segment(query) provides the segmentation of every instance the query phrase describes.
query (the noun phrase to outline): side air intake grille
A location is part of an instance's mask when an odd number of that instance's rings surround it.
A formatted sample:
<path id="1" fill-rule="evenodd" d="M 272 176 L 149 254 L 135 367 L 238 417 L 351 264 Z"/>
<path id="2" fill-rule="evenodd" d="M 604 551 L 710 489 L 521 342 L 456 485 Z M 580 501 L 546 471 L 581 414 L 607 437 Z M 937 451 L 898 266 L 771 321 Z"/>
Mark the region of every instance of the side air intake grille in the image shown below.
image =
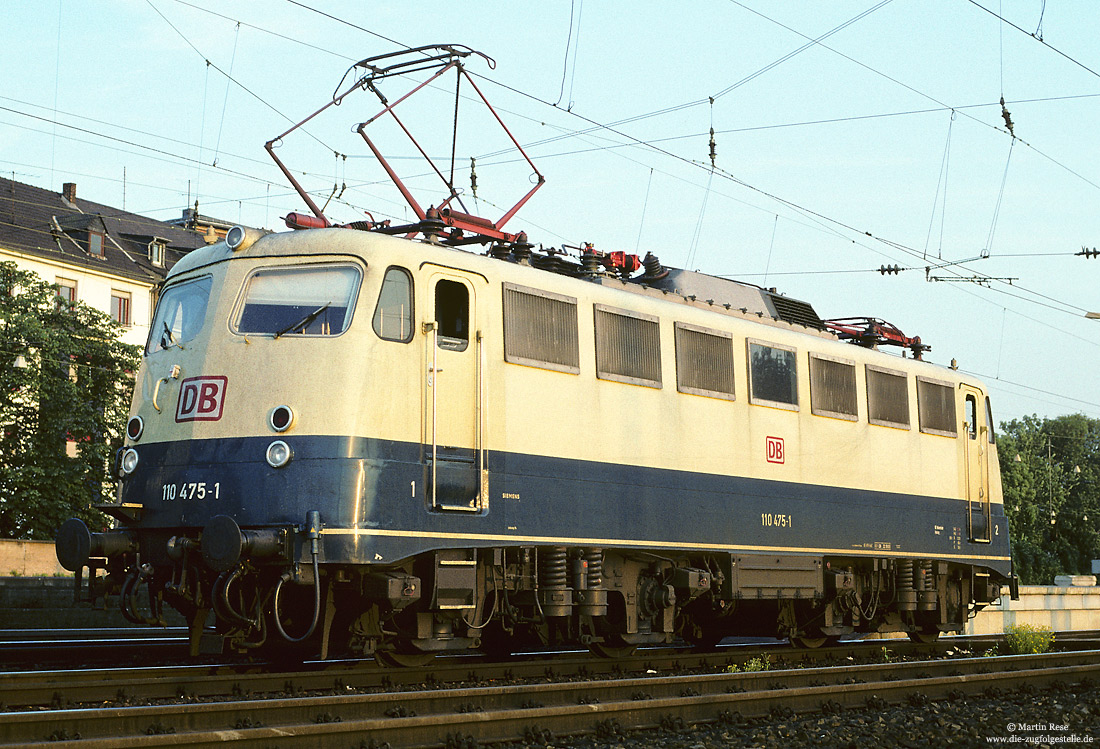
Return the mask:
<path id="1" fill-rule="evenodd" d="M 787 322 L 824 331 L 825 326 L 810 304 L 797 300 L 771 293 L 770 298 L 779 318 Z"/>

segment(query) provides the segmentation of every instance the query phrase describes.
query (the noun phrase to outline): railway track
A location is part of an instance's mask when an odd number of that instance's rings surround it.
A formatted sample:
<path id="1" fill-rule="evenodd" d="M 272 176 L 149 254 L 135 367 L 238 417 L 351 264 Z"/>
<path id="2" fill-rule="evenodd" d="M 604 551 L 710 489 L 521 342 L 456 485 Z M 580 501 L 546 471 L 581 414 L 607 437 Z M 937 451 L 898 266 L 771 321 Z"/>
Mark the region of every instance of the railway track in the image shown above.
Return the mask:
<path id="1" fill-rule="evenodd" d="M 689 671 L 719 671 L 756 661 L 777 668 L 843 665 L 850 662 L 888 659 L 949 657 L 962 653 L 981 653 L 998 643 L 996 638 L 955 638 L 931 645 L 920 645 L 903 640 L 854 641 L 815 650 L 795 650 L 781 643 L 732 645 L 705 653 L 683 648 L 656 648 L 643 650 L 634 656 L 610 660 L 579 652 L 534 654 L 502 660 L 472 654 L 438 658 L 423 668 L 384 669 L 373 660 L 312 662 L 288 670 L 271 663 L 245 661 L 192 664 L 159 661 L 160 652 L 141 643 L 147 665 L 107 669 L 15 670 L 0 674 L 0 706 L 33 708 L 75 706 L 134 700 L 172 700 L 182 694 L 198 699 L 217 699 L 235 696 L 285 693 L 288 683 L 298 692 L 321 692 L 337 689 L 378 690 L 407 686 L 507 682 L 552 679 L 578 680 L 657 673 L 674 674 Z M 78 641 L 59 643 L 65 655 L 82 649 Z M 117 652 L 132 653 L 133 643 Z M 172 639 L 159 644 L 172 649 Z"/>
<path id="2" fill-rule="evenodd" d="M 186 628 L 140 628 L 136 627 L 75 630 L 0 630 L 0 668 L 9 669 L 34 667 L 106 664 L 112 665 L 186 660 L 189 648 Z"/>
<path id="3" fill-rule="evenodd" d="M 31 747 L 49 739 L 54 747 L 160 746 L 231 741 L 243 746 L 349 746 L 368 737 L 398 747 L 436 746 L 457 740 L 483 742 L 625 730 L 655 726 L 720 721 L 736 714 L 743 717 L 767 715 L 780 709 L 794 713 L 821 710 L 823 705 L 864 706 L 871 700 L 886 705 L 914 699 L 935 700 L 952 694 L 975 695 L 1025 682 L 1037 687 L 1058 681 L 1069 683 L 1100 677 L 1100 652 L 1076 651 L 1038 656 L 1006 656 L 926 662 L 858 665 L 846 669 L 814 668 L 756 672 L 637 677 L 590 681 L 387 692 L 368 694 L 293 696 L 259 700 L 240 699 L 216 702 L 9 713 L 2 718 L 7 745 Z"/>
<path id="4" fill-rule="evenodd" d="M 977 694 L 1027 683 L 1037 687 L 1054 682 L 1075 683 L 1100 677 L 1100 649 L 1078 650 L 1034 656 L 977 657 L 901 662 L 859 663 L 841 647 L 819 652 L 836 665 L 790 668 L 768 651 L 746 660 L 735 674 L 720 665 L 748 655 L 708 654 L 714 661 L 687 663 L 681 654 L 650 653 L 616 664 L 621 674 L 593 674 L 594 661 L 580 657 L 510 664 L 440 663 L 432 670 L 392 670 L 349 665 L 283 674 L 264 673 L 259 667 L 198 667 L 186 672 L 124 669 L 125 677 L 96 686 L 103 674 L 87 675 L 64 686 L 64 671 L 46 675 L 36 688 L 27 676 L 22 685 L 38 709 L 0 714 L 0 743 L 28 747 L 49 739 L 56 746 L 156 746 L 234 741 L 243 746 L 352 746 L 371 738 L 397 747 L 432 746 L 448 743 L 499 741 L 651 727 L 659 724 L 681 725 L 767 715 L 778 710 L 799 712 L 867 705 L 871 700 L 886 704 Z M 50 683 L 62 691 L 82 690 L 86 701 L 96 701 L 94 689 L 114 690 L 112 706 L 41 710 Z M 163 704 L 124 704 L 138 694 L 143 701 L 163 699 Z M 65 699 L 56 689 L 45 704 L 62 705 Z M 710 673 L 676 673 L 687 668 L 711 669 Z M 413 689 L 397 686 L 406 679 L 419 681 Z M 448 681 L 463 685 L 443 689 Z"/>

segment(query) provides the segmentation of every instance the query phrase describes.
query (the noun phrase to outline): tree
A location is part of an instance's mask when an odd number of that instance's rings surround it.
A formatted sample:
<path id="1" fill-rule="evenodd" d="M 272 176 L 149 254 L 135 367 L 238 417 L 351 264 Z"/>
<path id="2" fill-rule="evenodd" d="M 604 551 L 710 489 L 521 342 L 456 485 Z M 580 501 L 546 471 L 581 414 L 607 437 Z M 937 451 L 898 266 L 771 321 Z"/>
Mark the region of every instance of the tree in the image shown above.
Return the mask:
<path id="1" fill-rule="evenodd" d="M 1006 513 L 1009 519 L 1015 569 L 1024 584 L 1051 584 L 1055 575 L 1088 573 L 1091 559 L 1100 557 L 1100 421 L 1077 414 L 1041 420 L 1035 415 L 1002 423 L 998 444 Z"/>
<path id="2" fill-rule="evenodd" d="M 93 529 L 107 526 L 107 517 L 90 506 L 109 499 L 114 491 L 109 471 L 114 452 L 121 443 L 140 348 L 119 342 L 121 326 L 109 316 L 80 302 L 73 305 L 61 302 L 55 287 L 10 262 L 0 262 L 0 537 L 50 540 L 63 520 L 75 516 L 85 519 Z"/>

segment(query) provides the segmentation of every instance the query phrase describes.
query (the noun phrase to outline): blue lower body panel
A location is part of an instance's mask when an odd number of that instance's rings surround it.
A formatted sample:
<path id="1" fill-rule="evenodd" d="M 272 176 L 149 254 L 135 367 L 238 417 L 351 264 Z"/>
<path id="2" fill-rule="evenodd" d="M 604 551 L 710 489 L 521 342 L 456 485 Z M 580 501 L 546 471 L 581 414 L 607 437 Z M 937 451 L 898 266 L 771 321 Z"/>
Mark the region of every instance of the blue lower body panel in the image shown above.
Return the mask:
<path id="1" fill-rule="evenodd" d="M 972 543 L 967 536 L 967 502 L 960 500 L 499 452 L 488 454 L 488 501 L 476 512 L 433 509 L 429 490 L 431 475 L 423 445 L 352 437 L 282 437 L 295 452 L 284 468 L 272 469 L 264 459 L 270 437 L 138 445 L 140 468 L 123 482 L 123 501 L 146 507 L 139 528 L 201 528 L 213 515 L 230 515 L 243 527 L 300 525 L 310 510 L 320 511 L 324 525 L 323 559 L 328 562 L 389 564 L 435 548 L 547 545 L 628 547 L 673 553 L 801 553 L 830 557 L 896 557 L 942 559 L 987 567 L 1006 578 L 1010 573 L 1008 526 L 1000 505 L 992 507 L 989 543 Z M 476 470 L 475 462 L 468 460 L 449 463 L 450 474 Z"/>

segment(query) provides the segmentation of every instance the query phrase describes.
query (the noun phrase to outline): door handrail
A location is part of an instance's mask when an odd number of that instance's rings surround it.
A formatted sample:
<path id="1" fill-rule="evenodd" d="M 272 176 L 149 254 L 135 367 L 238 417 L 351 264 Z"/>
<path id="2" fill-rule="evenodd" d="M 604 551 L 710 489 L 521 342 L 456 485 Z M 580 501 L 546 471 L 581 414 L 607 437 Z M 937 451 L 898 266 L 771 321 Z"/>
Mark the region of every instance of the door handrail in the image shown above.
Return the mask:
<path id="1" fill-rule="evenodd" d="M 431 475 L 431 503 L 433 507 L 437 506 L 437 476 L 438 454 L 437 426 L 438 412 L 437 405 L 438 379 L 438 325 L 437 321 L 423 322 L 424 331 L 431 334 L 431 365 L 429 370 L 431 393 L 431 460 L 432 464 Z"/>

